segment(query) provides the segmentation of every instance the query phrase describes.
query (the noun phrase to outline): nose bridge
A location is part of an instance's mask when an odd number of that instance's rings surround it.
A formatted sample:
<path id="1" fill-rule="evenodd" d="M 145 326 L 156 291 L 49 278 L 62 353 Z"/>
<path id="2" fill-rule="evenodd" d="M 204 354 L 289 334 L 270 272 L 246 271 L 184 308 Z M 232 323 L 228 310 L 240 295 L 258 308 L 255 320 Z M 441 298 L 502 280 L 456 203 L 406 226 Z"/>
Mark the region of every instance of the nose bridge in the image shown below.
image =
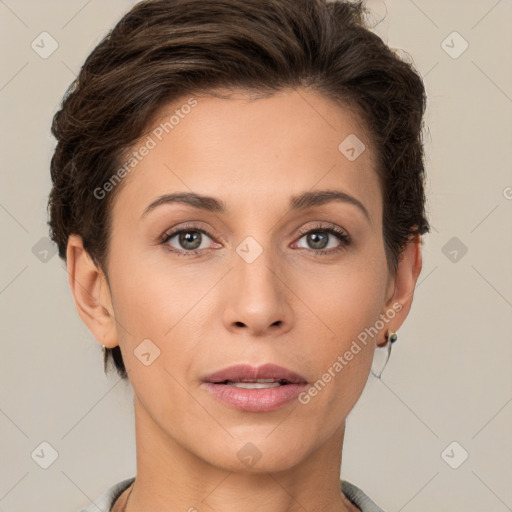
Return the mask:
<path id="1" fill-rule="evenodd" d="M 234 248 L 233 260 L 235 275 L 249 286 L 253 292 L 262 291 L 268 287 L 275 288 L 276 274 L 282 263 L 278 257 L 278 251 L 273 238 L 274 229 L 272 229 L 273 215 L 269 208 L 269 204 L 260 204 L 254 199 L 241 206 L 240 215 L 236 227 L 238 234 L 245 235 Z M 260 195 L 254 190 L 255 197 Z M 269 194 L 264 194 L 267 199 Z"/>
<path id="2" fill-rule="evenodd" d="M 271 235 L 260 228 L 257 235 L 249 235 L 236 246 L 232 256 L 233 269 L 230 273 L 228 287 L 232 289 L 226 294 L 230 303 L 226 305 L 226 321 L 229 326 L 245 326 L 255 333 L 261 333 L 272 325 L 286 326 L 290 320 L 290 306 L 282 275 L 282 260 L 279 259 L 278 252 L 273 245 Z"/>
<path id="3" fill-rule="evenodd" d="M 260 233 L 257 237 L 249 235 L 236 248 L 233 256 L 234 262 L 234 278 L 237 279 L 238 287 L 244 287 L 242 291 L 249 297 L 253 296 L 256 301 L 260 294 L 266 295 L 266 300 L 271 300 L 276 296 L 281 295 L 281 288 L 280 281 L 278 277 L 280 264 L 275 249 L 272 245 L 272 241 L 268 233 Z"/>

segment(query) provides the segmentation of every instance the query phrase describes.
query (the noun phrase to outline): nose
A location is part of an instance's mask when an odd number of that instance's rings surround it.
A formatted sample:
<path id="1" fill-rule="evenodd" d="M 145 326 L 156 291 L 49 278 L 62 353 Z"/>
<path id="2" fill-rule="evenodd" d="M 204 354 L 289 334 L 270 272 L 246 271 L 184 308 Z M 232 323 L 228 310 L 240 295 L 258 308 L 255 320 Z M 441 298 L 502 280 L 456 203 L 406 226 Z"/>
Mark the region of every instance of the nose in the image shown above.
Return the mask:
<path id="1" fill-rule="evenodd" d="M 283 334 L 291 328 L 293 317 L 291 301 L 293 296 L 287 283 L 283 265 L 270 250 L 265 250 L 252 262 L 247 261 L 235 253 L 233 259 L 233 267 L 229 274 L 226 282 L 224 316 L 223 320 L 226 328 L 230 331 L 238 334 L 244 331 L 248 335 L 261 337 L 271 335 Z"/>

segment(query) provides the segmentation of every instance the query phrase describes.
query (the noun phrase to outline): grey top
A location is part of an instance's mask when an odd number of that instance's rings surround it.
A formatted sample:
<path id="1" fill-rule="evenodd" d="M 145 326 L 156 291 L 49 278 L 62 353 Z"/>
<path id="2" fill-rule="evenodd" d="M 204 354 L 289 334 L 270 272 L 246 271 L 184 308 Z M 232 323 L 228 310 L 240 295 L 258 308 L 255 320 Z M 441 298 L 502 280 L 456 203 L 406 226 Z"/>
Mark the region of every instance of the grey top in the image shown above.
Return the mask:
<path id="1" fill-rule="evenodd" d="M 124 490 L 131 485 L 135 478 L 135 476 L 117 483 L 112 486 L 105 491 L 88 506 L 78 512 L 110 512 L 114 503 Z M 349 500 L 363 512 L 384 512 L 381 508 L 376 505 L 361 489 L 345 480 L 340 480 L 341 490 Z"/>

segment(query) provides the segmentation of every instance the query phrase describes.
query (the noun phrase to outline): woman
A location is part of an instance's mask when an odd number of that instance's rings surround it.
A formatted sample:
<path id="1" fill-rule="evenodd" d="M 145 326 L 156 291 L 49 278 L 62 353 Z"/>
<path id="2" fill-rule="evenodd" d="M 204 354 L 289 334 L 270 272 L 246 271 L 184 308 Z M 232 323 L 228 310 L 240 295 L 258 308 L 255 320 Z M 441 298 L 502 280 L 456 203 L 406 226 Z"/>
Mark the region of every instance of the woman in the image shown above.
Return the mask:
<path id="1" fill-rule="evenodd" d="M 134 389 L 137 476 L 111 486 L 86 509 L 118 512 L 155 511 L 381 511 L 360 488 L 339 478 L 346 419 L 365 387 L 376 347 L 390 347 L 409 312 L 421 266 L 421 236 L 430 230 L 425 214 L 423 150 L 421 132 L 426 97 L 420 76 L 365 26 L 363 4 L 314 0 L 150 0 L 137 4 L 91 53 L 54 119 L 52 130 L 58 142 L 51 164 L 53 186 L 49 202 L 51 235 L 67 265 L 71 289 L 81 318 L 104 349 L 104 357 Z"/>

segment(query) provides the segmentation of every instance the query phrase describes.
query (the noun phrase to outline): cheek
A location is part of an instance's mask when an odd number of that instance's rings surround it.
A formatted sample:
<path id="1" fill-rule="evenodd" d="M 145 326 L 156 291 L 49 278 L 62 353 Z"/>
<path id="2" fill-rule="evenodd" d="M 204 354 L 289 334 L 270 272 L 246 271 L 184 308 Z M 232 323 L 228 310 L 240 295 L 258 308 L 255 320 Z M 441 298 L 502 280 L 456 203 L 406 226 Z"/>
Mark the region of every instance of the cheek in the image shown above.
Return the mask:
<path id="1" fill-rule="evenodd" d="M 159 340 L 171 334 L 174 325 L 187 315 L 187 311 L 199 300 L 204 292 L 202 281 L 194 278 L 192 269 L 185 265 L 167 264 L 163 248 L 158 258 L 148 257 L 144 252 L 124 251 L 131 254 L 121 258 L 118 251 L 117 258 L 112 257 L 112 261 L 118 261 L 112 272 L 115 285 L 116 317 L 127 329 L 133 338 L 145 338 L 153 336 Z M 151 250 L 160 253 L 160 248 Z"/>
<path id="2" fill-rule="evenodd" d="M 207 288 L 199 280 L 183 275 L 180 268 L 152 265 L 150 261 L 135 256 L 131 258 L 119 258 L 112 280 L 115 312 L 118 323 L 117 330 L 123 358 L 131 384 L 138 399 L 153 419 L 168 430 L 174 425 L 175 433 L 179 430 L 174 411 L 179 410 L 183 420 L 192 414 L 189 395 L 183 386 L 187 387 L 186 378 L 195 358 L 194 345 L 194 306 Z"/>
<path id="3" fill-rule="evenodd" d="M 321 381 L 318 387 L 322 390 L 315 394 L 315 401 L 319 409 L 329 410 L 336 409 L 337 417 L 341 417 L 350 410 L 365 386 L 373 357 L 375 342 L 383 335 L 372 330 L 380 316 L 384 299 L 387 270 L 384 257 L 372 257 L 369 252 L 367 257 L 354 258 L 335 269 L 322 273 L 317 273 L 314 280 L 306 276 L 301 278 L 302 285 L 296 294 L 302 297 L 307 297 L 304 302 L 308 305 L 308 316 L 305 320 L 305 327 L 310 333 L 310 338 L 317 331 L 314 344 L 304 347 L 314 365 L 315 376 Z"/>
<path id="4" fill-rule="evenodd" d="M 378 318 L 384 301 L 387 271 L 384 257 L 371 256 L 371 252 L 365 253 L 360 252 L 356 255 L 350 255 L 338 265 L 334 265 L 327 267 L 318 267 L 312 271 L 302 270 L 295 279 L 294 290 L 299 298 L 303 298 L 310 312 L 323 326 L 324 333 L 338 339 L 342 345 L 349 339 L 356 337 L 360 332 L 374 323 Z"/>

